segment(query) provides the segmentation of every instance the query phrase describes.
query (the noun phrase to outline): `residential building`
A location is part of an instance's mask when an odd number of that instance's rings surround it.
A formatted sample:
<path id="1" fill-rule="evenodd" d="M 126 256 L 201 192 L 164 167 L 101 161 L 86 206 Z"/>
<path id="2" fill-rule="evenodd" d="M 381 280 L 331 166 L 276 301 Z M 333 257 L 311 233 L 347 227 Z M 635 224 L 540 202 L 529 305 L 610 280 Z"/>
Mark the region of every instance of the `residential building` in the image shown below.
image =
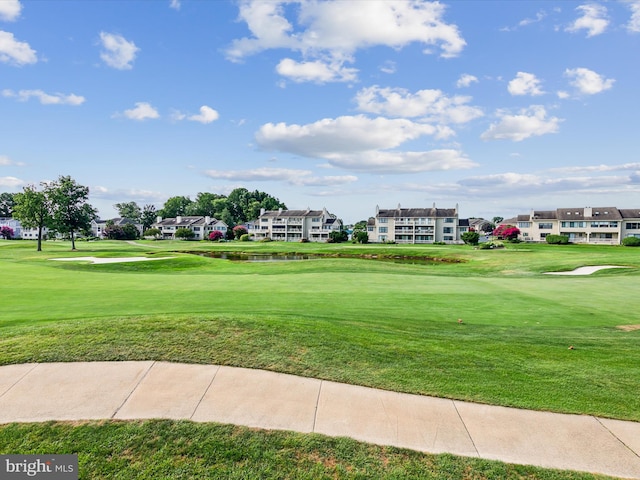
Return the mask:
<path id="1" fill-rule="evenodd" d="M 640 209 L 619 209 L 615 207 L 586 207 L 582 208 L 560 208 L 548 211 L 540 211 L 532 210 L 530 214 L 520 215 L 516 218 L 515 226 L 520 230 L 520 239 L 535 242 L 544 242 L 547 236 L 551 234 L 568 236 L 571 243 L 607 244 L 616 245 L 621 244 L 622 240 L 629 236 L 640 237 Z"/>
<path id="2" fill-rule="evenodd" d="M 174 218 L 166 218 L 158 217 L 152 227 L 160 230 L 163 238 L 168 239 L 175 239 L 175 232 L 181 228 L 185 228 L 194 232 L 194 239 L 199 240 L 208 239 L 210 233 L 215 230 L 221 231 L 226 236 L 228 225 L 224 222 L 208 216 L 178 216 Z"/>
<path id="3" fill-rule="evenodd" d="M 0 217 L 0 228 L 7 226 L 13 230 L 13 238 L 22 238 L 23 229 L 19 220 L 15 219 L 11 217 Z"/>
<path id="4" fill-rule="evenodd" d="M 335 215 L 331 214 L 324 208 L 320 210 L 312 210 L 308 208 L 304 210 L 285 210 L 281 209 L 269 211 L 261 209 L 260 216 L 255 222 L 251 222 L 249 232 L 253 233 L 255 241 L 267 238 L 278 241 L 300 241 L 304 239 L 313 242 L 323 242 L 328 240 L 330 232 L 342 229 L 342 223 Z"/>
<path id="5" fill-rule="evenodd" d="M 458 220 L 458 207 L 442 209 L 436 208 L 434 203 L 433 208 L 401 208 L 401 204 L 395 209 L 381 209 L 376 205 L 376 216 L 370 218 L 367 224 L 367 229 L 370 242 L 388 242 L 418 244 L 422 244 L 438 242 L 459 243 L 461 233 L 470 229 L 468 220 Z"/>
<path id="6" fill-rule="evenodd" d="M 91 230 L 93 236 L 101 239 L 105 238 L 104 235 L 104 231 L 108 223 L 111 222 L 115 225 L 122 226 L 129 224 L 133 224 L 141 236 L 143 227 L 141 224 L 137 224 L 134 220 L 127 218 L 115 218 L 110 220 L 106 220 L 96 219 L 91 221 Z"/>

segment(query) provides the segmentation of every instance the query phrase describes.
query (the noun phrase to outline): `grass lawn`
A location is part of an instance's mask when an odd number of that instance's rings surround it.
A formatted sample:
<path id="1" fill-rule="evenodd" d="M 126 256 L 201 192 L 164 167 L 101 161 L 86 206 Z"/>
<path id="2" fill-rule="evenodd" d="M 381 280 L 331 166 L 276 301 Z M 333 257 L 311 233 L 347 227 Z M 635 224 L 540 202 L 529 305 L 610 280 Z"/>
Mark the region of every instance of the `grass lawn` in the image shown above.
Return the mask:
<path id="1" fill-rule="evenodd" d="M 502 250 L 477 250 L 467 246 L 352 245 L 263 243 L 149 242 L 80 242 L 75 253 L 66 242 L 47 242 L 39 253 L 32 242 L 18 241 L 0 245 L 2 308 L 0 312 L 0 364 L 31 362 L 101 360 L 158 360 L 219 364 L 258 368 L 399 391 L 533 409 L 584 414 L 639 421 L 640 331 L 617 327 L 640 325 L 640 311 L 633 306 L 640 288 L 640 249 L 605 246 L 559 246 L 516 244 Z M 323 258 L 288 262 L 241 263 L 181 253 L 186 251 L 211 250 L 319 254 Z M 86 262 L 54 262 L 49 259 L 74 256 L 121 257 L 132 256 L 175 256 L 171 260 L 93 265 Z M 542 275 L 547 271 L 569 270 L 584 265 L 620 265 L 632 268 L 604 270 L 584 277 Z M 437 261 L 421 264 L 365 259 L 360 257 L 429 257 Z M 123 427 L 99 426 L 109 431 Z"/>

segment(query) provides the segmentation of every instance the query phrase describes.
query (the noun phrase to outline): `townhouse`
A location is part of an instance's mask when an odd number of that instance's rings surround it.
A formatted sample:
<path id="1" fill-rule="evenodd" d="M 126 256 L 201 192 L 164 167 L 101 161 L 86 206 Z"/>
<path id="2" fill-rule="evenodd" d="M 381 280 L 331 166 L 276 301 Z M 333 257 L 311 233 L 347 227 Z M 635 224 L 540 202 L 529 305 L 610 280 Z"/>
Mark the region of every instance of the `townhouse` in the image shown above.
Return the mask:
<path id="1" fill-rule="evenodd" d="M 604 244 L 619 245 L 623 239 L 629 236 L 640 237 L 640 209 L 619 209 L 615 207 L 585 207 L 583 208 L 559 208 L 555 210 L 533 210 L 528 214 L 518 215 L 515 224 L 520 231 L 520 239 L 535 242 L 544 242 L 547 236 L 551 234 L 567 236 L 572 243 Z"/>
<path id="2" fill-rule="evenodd" d="M 249 233 L 253 234 L 254 240 L 261 240 L 267 238 L 277 241 L 300 241 L 304 239 L 313 242 L 323 242 L 327 241 L 332 231 L 339 231 L 342 227 L 342 222 L 335 215 L 331 214 L 324 208 L 320 210 L 312 210 L 308 208 L 304 210 L 285 210 L 281 209 L 268 211 L 261 209 L 259 218 L 249 225 Z"/>
<path id="3" fill-rule="evenodd" d="M 104 232 L 107 224 L 111 222 L 115 225 L 122 226 L 129 224 L 133 224 L 139 232 L 139 235 L 142 235 L 143 231 L 143 226 L 137 223 L 133 220 L 128 218 L 116 218 L 109 220 L 95 219 L 91 221 L 91 227 L 92 235 L 97 238 L 104 239 Z"/>
<path id="4" fill-rule="evenodd" d="M 199 240 L 208 239 L 210 233 L 215 230 L 221 231 L 226 236 L 228 225 L 224 222 L 215 218 L 207 216 L 178 216 L 174 218 L 166 218 L 158 217 L 152 227 L 160 230 L 163 238 L 168 239 L 174 239 L 176 231 L 181 228 L 185 228 L 194 232 L 194 239 Z"/>
<path id="5" fill-rule="evenodd" d="M 469 219 L 459 220 L 458 215 L 458 205 L 453 208 L 436 208 L 435 204 L 430 208 L 402 208 L 400 203 L 396 209 L 380 209 L 377 205 L 375 217 L 371 217 L 366 224 L 370 242 L 382 243 L 387 242 L 418 244 L 422 244 L 438 242 L 459 243 L 461 234 L 469 230 Z"/>

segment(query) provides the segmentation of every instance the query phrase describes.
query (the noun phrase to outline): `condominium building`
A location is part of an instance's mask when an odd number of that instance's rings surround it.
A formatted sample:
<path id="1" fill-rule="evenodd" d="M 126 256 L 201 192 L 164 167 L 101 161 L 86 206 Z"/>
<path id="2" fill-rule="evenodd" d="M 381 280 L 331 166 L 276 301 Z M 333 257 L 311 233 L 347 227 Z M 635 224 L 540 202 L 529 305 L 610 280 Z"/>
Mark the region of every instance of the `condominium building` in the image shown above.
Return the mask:
<path id="1" fill-rule="evenodd" d="M 330 232 L 342 229 L 342 223 L 335 215 L 331 214 L 324 207 L 321 211 L 308 209 L 304 210 L 285 210 L 281 209 L 269 211 L 262 209 L 258 219 L 252 223 L 250 231 L 253 235 L 255 240 L 259 240 L 267 238 L 278 241 L 300 241 L 304 239 L 313 242 L 322 242 L 328 240 Z"/>
<path id="2" fill-rule="evenodd" d="M 164 239 L 174 239 L 176 231 L 181 228 L 185 228 L 194 232 L 194 239 L 199 240 L 208 239 L 210 233 L 215 230 L 221 231 L 225 236 L 229 226 L 224 222 L 208 216 L 179 216 L 172 218 L 166 218 L 158 217 L 152 227 L 160 230 Z"/>
<path id="3" fill-rule="evenodd" d="M 583 208 L 560 208 L 555 210 L 543 211 L 532 210 L 530 214 L 520 215 L 516 218 L 516 225 L 520 231 L 520 239 L 527 241 L 544 242 L 547 236 L 551 234 L 568 236 L 571 243 L 607 244 L 616 245 L 621 243 L 624 238 L 631 236 L 640 237 L 640 209 L 619 209 L 615 207 L 587 207 Z"/>
<path id="4" fill-rule="evenodd" d="M 459 242 L 461 233 L 469 230 L 469 220 L 458 220 L 458 205 L 454 208 L 436 209 L 435 205 L 431 208 L 401 208 L 400 204 L 396 209 L 381 209 L 376 205 L 376 216 L 370 218 L 367 224 L 367 229 L 370 242 L 388 242 L 418 244 L 440 242 L 455 243 Z"/>

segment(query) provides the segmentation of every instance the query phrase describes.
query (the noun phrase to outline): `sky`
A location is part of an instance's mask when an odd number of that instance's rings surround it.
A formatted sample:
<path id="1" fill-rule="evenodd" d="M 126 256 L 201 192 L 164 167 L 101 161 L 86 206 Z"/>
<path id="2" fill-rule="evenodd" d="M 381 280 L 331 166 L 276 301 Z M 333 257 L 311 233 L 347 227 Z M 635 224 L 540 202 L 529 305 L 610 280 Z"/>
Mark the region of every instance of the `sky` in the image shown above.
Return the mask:
<path id="1" fill-rule="evenodd" d="M 199 191 L 227 194 L 237 187 L 264 191 L 280 199 L 290 209 L 327 209 L 350 224 L 375 215 L 376 208 L 459 207 L 459 217 L 506 218 L 536 210 L 593 206 L 640 208 L 640 0 L 579 1 L 565 0 L 526 1 L 312 0 L 84 0 L 0 0 L 0 192 L 14 192 L 68 175 L 90 189 L 90 202 L 104 219 L 118 216 L 113 204 L 131 201 L 160 208 L 168 197 L 183 195 L 194 199 Z"/>

